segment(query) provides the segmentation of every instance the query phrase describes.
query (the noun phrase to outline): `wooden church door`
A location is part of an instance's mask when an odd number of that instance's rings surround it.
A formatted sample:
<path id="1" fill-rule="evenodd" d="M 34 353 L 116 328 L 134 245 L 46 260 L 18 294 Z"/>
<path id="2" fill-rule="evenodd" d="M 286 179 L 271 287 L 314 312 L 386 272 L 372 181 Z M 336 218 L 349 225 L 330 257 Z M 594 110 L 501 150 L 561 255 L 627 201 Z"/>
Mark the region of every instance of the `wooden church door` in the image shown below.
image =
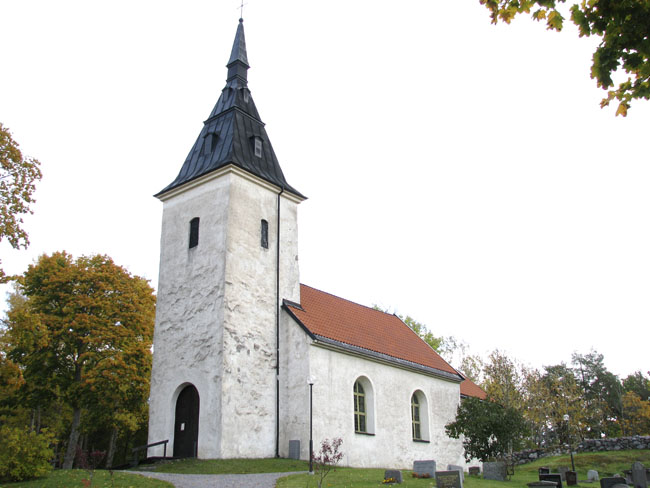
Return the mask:
<path id="1" fill-rule="evenodd" d="M 174 457 L 197 457 L 199 417 L 199 395 L 197 389 L 192 385 L 188 385 L 183 389 L 179 395 L 176 403 L 174 435 Z"/>

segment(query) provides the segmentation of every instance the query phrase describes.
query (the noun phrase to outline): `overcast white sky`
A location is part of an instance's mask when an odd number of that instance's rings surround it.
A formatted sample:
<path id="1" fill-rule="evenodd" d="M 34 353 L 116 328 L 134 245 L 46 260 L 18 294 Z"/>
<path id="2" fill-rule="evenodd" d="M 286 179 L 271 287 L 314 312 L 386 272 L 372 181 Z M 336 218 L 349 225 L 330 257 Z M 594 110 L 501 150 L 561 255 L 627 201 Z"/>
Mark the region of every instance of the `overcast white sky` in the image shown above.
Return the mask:
<path id="1" fill-rule="evenodd" d="M 475 354 L 499 348 L 536 368 L 570 360 L 572 352 L 600 351 L 609 369 L 620 376 L 650 369 L 650 226 L 649 102 L 634 104 L 627 118 L 614 117 L 615 108 L 599 109 L 603 92 L 588 75 L 596 39 L 579 39 L 572 25 L 560 34 L 545 31 L 544 25 L 523 18 L 509 26 L 493 26 L 478 0 L 433 1 L 247 0 L 244 12 L 251 90 L 288 182 L 309 197 L 299 208 L 301 282 L 367 305 L 377 304 L 425 323 L 437 335 L 451 335 L 468 343 Z M 25 220 L 32 244 L 28 251 L 15 252 L 2 242 L 0 256 L 7 272 L 20 273 L 40 254 L 64 249 L 73 254 L 107 253 L 119 264 L 157 284 L 162 203 L 151 197 L 174 179 L 225 83 L 227 63 L 239 16 L 239 0 L 183 1 L 0 0 L 1 29 L 0 121 L 12 131 L 23 152 L 43 162 L 34 215 Z"/>

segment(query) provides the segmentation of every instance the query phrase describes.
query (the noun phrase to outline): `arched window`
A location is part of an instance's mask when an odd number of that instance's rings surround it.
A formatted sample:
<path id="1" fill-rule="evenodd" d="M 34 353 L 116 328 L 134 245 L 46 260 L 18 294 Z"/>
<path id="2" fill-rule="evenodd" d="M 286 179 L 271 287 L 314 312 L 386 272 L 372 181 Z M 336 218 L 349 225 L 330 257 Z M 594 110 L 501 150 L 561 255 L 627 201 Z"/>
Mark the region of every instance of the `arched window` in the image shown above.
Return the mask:
<path id="1" fill-rule="evenodd" d="M 354 428 L 356 433 L 363 434 L 374 435 L 374 394 L 372 385 L 370 381 L 367 377 L 361 376 L 355 381 L 353 389 L 354 409 Z"/>
<path id="2" fill-rule="evenodd" d="M 367 433 L 366 399 L 363 387 L 359 381 L 356 381 L 354 385 L 354 410 L 355 432 Z"/>
<path id="3" fill-rule="evenodd" d="M 411 397 L 411 417 L 412 437 L 414 441 L 423 442 L 429 442 L 429 424 L 428 420 L 429 416 L 428 411 L 428 405 L 426 397 L 421 390 L 416 390 Z"/>
<path id="4" fill-rule="evenodd" d="M 411 407 L 412 429 L 413 440 L 422 440 L 421 433 L 420 408 L 420 404 L 416 394 L 414 393 L 411 398 Z"/>

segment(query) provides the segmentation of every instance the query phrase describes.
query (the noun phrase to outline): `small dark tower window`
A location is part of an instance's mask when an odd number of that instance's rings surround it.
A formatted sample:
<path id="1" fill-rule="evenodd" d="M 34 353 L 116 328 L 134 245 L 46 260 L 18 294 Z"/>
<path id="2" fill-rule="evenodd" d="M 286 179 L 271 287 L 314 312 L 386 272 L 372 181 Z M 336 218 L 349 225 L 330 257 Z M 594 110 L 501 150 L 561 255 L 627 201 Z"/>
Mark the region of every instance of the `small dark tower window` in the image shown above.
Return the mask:
<path id="1" fill-rule="evenodd" d="M 268 249 L 269 245 L 268 240 L 268 223 L 265 219 L 261 220 L 261 247 Z"/>
<path id="2" fill-rule="evenodd" d="M 203 144 L 201 147 L 200 154 L 202 156 L 208 154 L 212 154 L 216 147 L 218 141 L 219 135 L 217 132 L 210 132 L 205 134 Z"/>
<path id="3" fill-rule="evenodd" d="M 261 158 L 263 153 L 262 150 L 263 146 L 263 142 L 261 138 L 255 136 L 254 141 L 254 152 L 255 156 Z"/>
<path id="4" fill-rule="evenodd" d="M 189 248 L 193 248 L 198 246 L 199 240 L 199 218 L 195 216 L 190 222 Z"/>

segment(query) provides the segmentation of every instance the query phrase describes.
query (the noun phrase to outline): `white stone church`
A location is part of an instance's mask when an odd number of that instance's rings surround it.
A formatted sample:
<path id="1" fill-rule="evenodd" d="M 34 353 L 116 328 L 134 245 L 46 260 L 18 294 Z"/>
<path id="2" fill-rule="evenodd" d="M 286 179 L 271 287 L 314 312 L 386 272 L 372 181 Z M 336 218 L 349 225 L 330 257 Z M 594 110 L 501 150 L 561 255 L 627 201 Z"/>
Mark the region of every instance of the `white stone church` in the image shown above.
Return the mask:
<path id="1" fill-rule="evenodd" d="M 168 455 L 205 458 L 238 458 L 289 457 L 289 447 L 303 459 L 308 459 L 311 419 L 315 452 L 324 438 L 342 437 L 343 465 L 359 467 L 411 468 L 413 460 L 434 459 L 440 466 L 465 464 L 461 442 L 447 437 L 443 426 L 453 420 L 462 396 L 484 396 L 484 392 L 449 365 L 397 317 L 345 300 L 299 282 L 297 209 L 305 197 L 286 181 L 247 86 L 248 61 L 241 18 L 228 64 L 227 83 L 175 180 L 155 196 L 163 202 L 160 268 L 150 400 L 149 443 L 169 439 Z M 150 448 L 149 456 L 162 456 L 163 447 Z"/>

